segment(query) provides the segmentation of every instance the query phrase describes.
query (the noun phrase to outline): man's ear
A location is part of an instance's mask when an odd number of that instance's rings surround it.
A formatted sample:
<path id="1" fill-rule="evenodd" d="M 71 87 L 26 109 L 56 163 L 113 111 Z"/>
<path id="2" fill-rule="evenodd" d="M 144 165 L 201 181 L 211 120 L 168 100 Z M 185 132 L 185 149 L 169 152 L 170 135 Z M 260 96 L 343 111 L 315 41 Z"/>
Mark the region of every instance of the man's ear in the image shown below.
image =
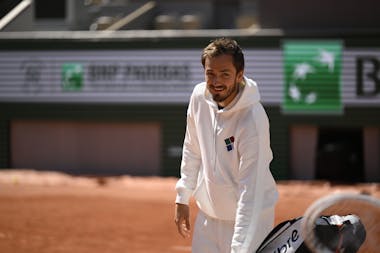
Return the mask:
<path id="1" fill-rule="evenodd" d="M 238 72 L 237 75 L 237 81 L 238 83 L 242 83 L 244 78 L 244 71 L 242 70 Z"/>

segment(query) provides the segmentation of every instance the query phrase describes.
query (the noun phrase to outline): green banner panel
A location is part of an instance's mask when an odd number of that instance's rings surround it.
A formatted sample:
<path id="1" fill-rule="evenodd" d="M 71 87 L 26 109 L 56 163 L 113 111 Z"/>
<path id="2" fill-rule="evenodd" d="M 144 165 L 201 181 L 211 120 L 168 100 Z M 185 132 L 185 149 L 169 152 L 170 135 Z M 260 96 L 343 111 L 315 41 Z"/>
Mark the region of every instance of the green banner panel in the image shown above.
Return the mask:
<path id="1" fill-rule="evenodd" d="M 342 45 L 341 41 L 285 41 L 283 45 L 284 75 L 283 111 L 287 113 L 342 113 L 341 89 L 341 85 L 340 81 L 341 77 Z"/>
<path id="2" fill-rule="evenodd" d="M 82 90 L 83 86 L 83 77 L 84 73 L 83 72 L 83 68 L 82 64 L 78 63 L 66 63 L 62 65 L 62 89 L 65 91 L 78 91 Z"/>

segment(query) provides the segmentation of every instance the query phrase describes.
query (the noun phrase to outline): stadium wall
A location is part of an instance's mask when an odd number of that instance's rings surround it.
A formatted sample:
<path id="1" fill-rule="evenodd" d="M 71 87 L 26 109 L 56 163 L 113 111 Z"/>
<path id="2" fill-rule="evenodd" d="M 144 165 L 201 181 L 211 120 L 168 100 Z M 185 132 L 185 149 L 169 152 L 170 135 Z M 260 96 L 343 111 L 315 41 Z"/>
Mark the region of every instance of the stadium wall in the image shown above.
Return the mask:
<path id="1" fill-rule="evenodd" d="M 213 36 L 181 36 L 152 38 L 146 37 L 132 37 L 120 35 L 105 38 L 83 37 L 48 36 L 30 39 L 9 36 L 0 38 L 1 69 L 0 86 L 0 168 L 12 168 L 12 122 L 21 121 L 78 122 L 144 124 L 157 124 L 160 134 L 159 163 L 155 169 L 140 168 L 131 170 L 127 168 L 101 168 L 81 167 L 61 170 L 76 174 L 121 174 L 178 176 L 181 156 L 181 150 L 184 134 L 187 102 L 193 86 L 203 80 L 200 51 Z M 238 40 L 246 52 L 247 75 L 258 81 L 263 103 L 271 122 L 271 141 L 274 157 L 270 168 L 277 179 L 326 179 L 348 181 L 379 181 L 380 135 L 380 106 L 379 81 L 380 39 L 378 35 L 353 34 L 345 36 L 331 35 L 265 35 L 247 36 L 234 34 L 234 38 Z M 285 41 L 295 41 L 303 43 L 333 41 L 341 43 L 341 70 L 340 79 L 341 87 L 339 107 L 326 110 L 306 111 L 302 108 L 288 110 L 284 101 L 286 97 L 284 47 Z M 353 140 L 348 146 L 361 142 L 358 150 L 354 150 L 349 164 L 338 163 L 326 154 L 320 145 L 332 142 L 340 144 L 351 135 Z M 77 68 L 81 74 L 64 85 L 64 75 Z M 335 171 L 326 175 L 326 170 L 333 169 L 335 163 Z M 343 134 L 337 139 L 330 136 Z M 151 76 L 144 79 L 144 72 Z M 134 146 L 132 142 L 125 151 Z"/>

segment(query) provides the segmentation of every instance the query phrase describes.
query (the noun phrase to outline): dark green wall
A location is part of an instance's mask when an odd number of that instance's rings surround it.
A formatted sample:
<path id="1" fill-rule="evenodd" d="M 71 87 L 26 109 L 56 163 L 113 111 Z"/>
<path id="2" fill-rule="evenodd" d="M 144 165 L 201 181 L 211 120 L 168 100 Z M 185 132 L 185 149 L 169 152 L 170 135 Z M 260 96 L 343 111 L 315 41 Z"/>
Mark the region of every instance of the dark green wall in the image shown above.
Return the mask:
<path id="1" fill-rule="evenodd" d="M 163 145 L 162 150 L 162 163 L 160 166 L 162 176 L 179 176 L 180 157 L 169 157 L 167 151 L 168 147 L 173 146 L 182 146 L 186 124 L 186 111 L 187 105 L 110 105 L 88 104 L 14 104 L 0 103 L 0 168 L 7 168 L 11 166 L 10 161 L 9 122 L 14 119 L 36 119 L 92 121 L 110 122 L 114 121 L 121 122 L 158 122 L 161 124 Z M 352 108 L 346 109 L 342 115 L 286 115 L 282 113 L 281 108 L 277 107 L 266 107 L 271 126 L 271 144 L 274 156 L 271 167 L 273 173 L 277 179 L 289 179 L 289 130 L 292 125 L 305 124 L 318 126 L 339 127 L 354 127 L 375 126 L 380 127 L 380 109 L 376 108 Z"/>
<path id="2" fill-rule="evenodd" d="M 380 108 L 370 108 L 364 107 L 346 108 L 341 115 L 319 115 L 315 114 L 305 115 L 291 115 L 283 114 L 281 108 L 277 107 L 266 108 L 270 120 L 271 128 L 271 144 L 274 155 L 274 158 L 271 166 L 273 174 L 279 179 L 290 179 L 289 169 L 290 163 L 290 127 L 293 125 L 312 125 L 318 127 L 351 128 L 376 127 L 380 127 Z"/>
<path id="3" fill-rule="evenodd" d="M 159 122 L 161 126 L 162 132 L 161 138 L 163 143 L 162 152 L 161 175 L 166 176 L 177 176 L 180 162 L 180 157 L 173 158 L 168 156 L 167 148 L 171 146 L 181 146 L 183 141 L 186 121 L 186 105 L 109 105 L 87 104 L 14 104 L 0 103 L 0 168 L 7 168 L 11 167 L 10 161 L 9 122 L 15 119 L 35 119 L 88 121 L 107 122 Z"/>

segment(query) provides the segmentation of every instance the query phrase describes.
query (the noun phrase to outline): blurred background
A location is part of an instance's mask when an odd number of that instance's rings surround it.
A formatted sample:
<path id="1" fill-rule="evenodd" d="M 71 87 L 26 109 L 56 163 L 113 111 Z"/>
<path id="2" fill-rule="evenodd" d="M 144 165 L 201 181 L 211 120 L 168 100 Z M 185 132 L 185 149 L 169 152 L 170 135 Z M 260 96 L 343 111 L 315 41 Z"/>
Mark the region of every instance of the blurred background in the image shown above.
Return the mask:
<path id="1" fill-rule="evenodd" d="M 257 0 L 98 0 L 14 1 L 0 0 L 0 168 L 22 168 L 59 171 L 85 175 L 107 175 L 178 176 L 186 121 L 186 110 L 189 97 L 195 84 L 204 80 L 200 59 L 201 50 L 211 39 L 222 36 L 235 38 L 244 49 L 246 60 L 246 75 L 258 82 L 263 103 L 271 122 L 271 145 L 275 156 L 270 168 L 276 179 L 327 180 L 339 182 L 380 182 L 380 26 L 380 1 L 370 0 L 303 1 Z M 308 71 L 292 80 L 296 66 L 307 63 Z M 302 93 L 314 88 L 321 90 L 322 94 L 306 96 Z M 320 89 L 327 85 L 335 88 Z"/>

